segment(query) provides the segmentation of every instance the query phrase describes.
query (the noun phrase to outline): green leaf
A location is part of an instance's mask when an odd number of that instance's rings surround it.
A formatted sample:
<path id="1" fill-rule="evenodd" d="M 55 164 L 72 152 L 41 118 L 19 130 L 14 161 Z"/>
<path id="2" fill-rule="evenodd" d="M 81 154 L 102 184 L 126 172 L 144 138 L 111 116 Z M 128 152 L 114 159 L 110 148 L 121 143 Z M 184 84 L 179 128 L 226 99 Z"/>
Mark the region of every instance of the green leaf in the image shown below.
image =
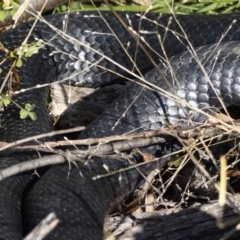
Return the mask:
<path id="1" fill-rule="evenodd" d="M 34 44 L 32 47 L 31 45 L 28 49 L 28 51 L 34 51 L 38 50 L 36 46 Z"/>
<path id="2" fill-rule="evenodd" d="M 4 11 L 0 11 L 0 21 L 3 21 L 7 16 L 6 12 Z"/>
<path id="3" fill-rule="evenodd" d="M 69 8 L 65 5 L 61 5 L 63 6 L 60 6 L 62 12 L 66 12 L 68 9 Z"/>
<path id="4" fill-rule="evenodd" d="M 29 116 L 32 120 L 33 121 L 37 120 L 37 115 L 33 112 L 29 112 Z"/>
<path id="5" fill-rule="evenodd" d="M 40 47 L 42 43 L 41 40 L 38 40 L 36 44 L 36 47 Z"/>
<path id="6" fill-rule="evenodd" d="M 26 52 L 24 56 L 26 57 L 30 57 L 34 54 L 38 52 L 38 48 L 36 46 L 33 46 L 29 47 L 29 48 Z"/>
<path id="7" fill-rule="evenodd" d="M 34 51 L 32 51 L 28 50 L 25 54 L 24 56 L 27 57 L 31 57 L 34 53 Z"/>
<path id="8" fill-rule="evenodd" d="M 25 106 L 25 110 L 29 112 L 31 111 L 35 108 L 35 104 L 26 103 Z"/>
<path id="9" fill-rule="evenodd" d="M 21 109 L 20 112 L 20 118 L 22 119 L 26 119 L 28 117 L 29 113 L 27 110 L 23 109 Z"/>
<path id="10" fill-rule="evenodd" d="M 9 7 L 10 4 L 7 4 L 7 2 L 4 2 L 2 5 L 2 6 L 4 9 L 8 7 Z"/>
<path id="11" fill-rule="evenodd" d="M 10 57 L 13 58 L 17 57 L 16 56 L 14 52 L 12 50 L 10 53 Z"/>
<path id="12" fill-rule="evenodd" d="M 23 56 L 26 50 L 24 49 L 27 49 L 26 46 L 22 45 L 17 51 L 17 56 L 20 58 Z"/>
<path id="13" fill-rule="evenodd" d="M 33 112 L 30 111 L 33 110 L 35 106 L 35 104 L 26 103 L 25 105 L 25 109 L 21 109 L 20 112 L 20 117 L 21 119 L 25 119 L 29 116 L 33 122 L 34 121 L 37 119 L 37 115 Z"/>
<path id="14" fill-rule="evenodd" d="M 4 106 L 7 107 L 10 103 L 11 102 L 10 98 L 4 98 L 3 101 Z"/>
<path id="15" fill-rule="evenodd" d="M 0 97 L 0 106 L 4 106 L 3 105 L 6 107 L 10 104 L 11 100 L 10 97 L 3 94 L 1 94 Z"/>
<path id="16" fill-rule="evenodd" d="M 173 166 L 178 167 L 181 163 L 183 160 L 180 158 L 176 158 L 172 159 L 169 161 L 167 165 L 169 166 Z"/>
<path id="17" fill-rule="evenodd" d="M 11 1 L 11 5 L 17 9 L 21 6 L 20 5 L 18 1 Z"/>
<path id="18" fill-rule="evenodd" d="M 21 58 L 18 58 L 16 64 L 17 67 L 22 67 L 22 63 L 23 65 Z"/>
<path id="19" fill-rule="evenodd" d="M 15 9 L 11 9 L 9 12 L 12 17 L 16 12 L 16 10 Z"/>

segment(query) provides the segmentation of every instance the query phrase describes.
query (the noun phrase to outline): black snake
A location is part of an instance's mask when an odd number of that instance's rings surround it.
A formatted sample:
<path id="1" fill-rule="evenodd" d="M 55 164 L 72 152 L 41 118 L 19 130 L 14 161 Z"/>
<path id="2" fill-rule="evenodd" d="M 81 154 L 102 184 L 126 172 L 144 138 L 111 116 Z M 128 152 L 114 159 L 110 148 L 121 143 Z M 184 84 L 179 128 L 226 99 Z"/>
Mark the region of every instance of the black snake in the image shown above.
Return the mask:
<path id="1" fill-rule="evenodd" d="M 139 69 L 142 74 L 148 71 L 143 77 L 150 83 L 147 87 L 143 84 L 127 83 L 127 87 L 118 99 L 109 106 L 100 117 L 95 120 L 80 137 L 97 137 L 121 134 L 128 132 L 159 129 L 168 123 L 175 124 L 181 120 L 181 127 L 205 121 L 204 115 L 192 110 L 190 105 L 204 111 L 221 107 L 219 95 L 226 105 L 240 104 L 240 64 L 239 59 L 240 41 L 240 17 L 238 13 L 228 15 L 210 16 L 177 16 L 177 20 L 170 15 L 121 13 L 119 14 L 130 27 L 134 34 L 138 34 L 142 43 L 154 59 L 174 90 L 174 95 L 187 102 L 180 104 L 176 99 L 163 95 L 164 90 L 171 96 L 172 92 L 155 69 L 151 70 L 152 64 L 129 33 L 116 19 L 112 13 L 102 12 L 100 17 L 96 12 L 74 14 L 49 16 L 38 21 L 28 39 L 28 44 L 41 38 L 42 46 L 38 54 L 23 60 L 23 66 L 16 71 L 21 83 L 18 90 L 30 88 L 40 84 L 50 83 L 58 79 L 70 80 L 82 86 L 93 87 L 120 82 L 123 75 L 132 79 L 130 72 Z M 0 239 L 20 239 L 50 212 L 55 212 L 61 221 L 55 230 L 46 239 L 101 239 L 104 215 L 136 188 L 140 174 L 136 169 L 122 173 L 120 181 L 118 175 L 93 181 L 92 176 L 106 172 L 118 169 L 129 165 L 128 160 L 114 161 L 110 158 L 93 157 L 86 165 L 78 162 L 78 168 L 73 166 L 68 177 L 68 163 L 50 168 L 37 184 L 29 191 L 30 182 L 35 181 L 30 172 L 4 180 L 0 184 Z M 17 94 L 13 99 L 22 106 L 28 102 L 36 105 L 35 110 L 38 117 L 36 121 L 19 119 L 19 110 L 13 103 L 2 112 L 1 120 L 0 141 L 10 142 L 30 136 L 52 131 L 52 124 L 48 115 L 45 102 L 48 92 L 47 88 L 37 88 Z M 28 35 L 34 22 L 27 22 L 0 35 L 1 44 L 10 51 L 18 48 Z M 34 151 L 13 152 L 1 152 L 0 165 L 2 169 L 15 163 L 39 157 Z M 0 50 L 1 68 L 1 83 L 7 74 L 12 62 L 4 50 Z M 165 152 L 165 146 L 159 146 L 151 150 L 158 156 Z M 141 167 L 140 171 L 149 170 L 145 167 Z M 212 81 L 210 85 L 206 76 Z"/>

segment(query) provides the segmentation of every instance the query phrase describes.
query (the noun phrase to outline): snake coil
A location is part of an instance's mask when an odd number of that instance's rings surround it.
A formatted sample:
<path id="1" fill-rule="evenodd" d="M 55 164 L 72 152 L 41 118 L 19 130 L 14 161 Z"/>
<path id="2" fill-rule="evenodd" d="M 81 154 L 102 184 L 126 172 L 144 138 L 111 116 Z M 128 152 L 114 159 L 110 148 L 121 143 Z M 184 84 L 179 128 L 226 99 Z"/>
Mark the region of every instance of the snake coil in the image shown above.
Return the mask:
<path id="1" fill-rule="evenodd" d="M 165 82 L 147 58 L 128 32 L 114 17 L 112 13 L 102 12 L 100 17 L 96 12 L 49 16 L 42 19 L 35 25 L 28 39 L 29 44 L 41 38 L 42 45 L 38 53 L 29 58 L 23 60 L 23 66 L 16 70 L 20 80 L 19 90 L 31 89 L 12 96 L 19 105 L 28 102 L 36 105 L 35 110 L 38 117 L 37 121 L 19 120 L 19 109 L 12 103 L 1 115 L 0 141 L 11 142 L 34 135 L 52 131 L 53 127 L 47 112 L 45 102 L 49 88 L 33 88 L 37 85 L 51 83 L 62 78 L 81 86 L 94 87 L 121 82 L 123 74 L 132 79 L 130 71 L 145 73 L 144 78 L 148 83 L 148 88 L 143 84 L 127 83 L 124 92 L 88 128 L 80 137 L 98 137 L 122 134 L 133 131 L 155 130 L 165 126 L 166 122 L 174 124 L 182 120 L 182 126 L 201 123 L 205 120 L 204 114 L 191 108 L 197 108 L 203 111 L 222 107 L 219 97 L 228 105 L 240 105 L 240 63 L 239 59 L 240 39 L 240 14 L 212 16 L 176 16 L 178 21 L 170 15 L 123 13 L 119 13 L 125 22 L 129 24 L 134 33 L 138 33 L 142 42 L 168 80 L 172 90 Z M 106 165 L 110 172 L 130 165 L 127 160 L 115 161 L 109 157 L 104 158 L 94 157 L 85 164 L 78 162 L 78 168 L 73 167 L 68 178 L 68 163 L 51 167 L 29 191 L 29 184 L 36 179 L 29 172 L 0 181 L 0 239 L 20 239 L 51 212 L 55 212 L 60 219 L 60 223 L 46 239 L 101 239 L 104 215 L 132 192 L 139 182 L 140 174 L 136 169 L 122 173 L 120 182 L 118 175 L 93 181 L 92 176 L 107 173 Z M 5 49 L 12 51 L 20 46 L 33 26 L 33 22 L 26 22 L 0 35 L 0 40 Z M 1 152 L 0 170 L 13 164 L 38 157 L 36 153 L 27 151 L 17 152 Z M 12 63 L 11 59 L 6 58 L 6 52 L 0 49 L 1 71 L 0 79 L 2 83 Z M 155 167 L 155 162 L 139 169 L 147 173 L 151 167 Z M 155 154 L 164 154 L 164 146 L 155 147 Z M 186 101 L 184 105 L 179 103 L 176 98 Z M 199 63 L 203 64 L 204 70 Z M 210 85 L 207 76 L 211 81 Z"/>

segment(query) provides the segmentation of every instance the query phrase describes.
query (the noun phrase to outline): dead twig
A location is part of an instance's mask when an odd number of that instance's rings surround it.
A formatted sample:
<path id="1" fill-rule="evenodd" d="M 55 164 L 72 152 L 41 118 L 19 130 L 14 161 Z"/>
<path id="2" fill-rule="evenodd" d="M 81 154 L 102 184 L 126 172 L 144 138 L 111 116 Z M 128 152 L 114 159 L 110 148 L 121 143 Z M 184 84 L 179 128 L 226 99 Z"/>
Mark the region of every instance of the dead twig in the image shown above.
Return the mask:
<path id="1" fill-rule="evenodd" d="M 57 225 L 59 223 L 59 219 L 57 218 L 56 214 L 52 212 L 37 225 L 24 239 L 25 240 L 41 240 L 45 238 Z"/>
<path id="2" fill-rule="evenodd" d="M 31 170 L 46 166 L 52 165 L 54 164 L 58 164 L 68 161 L 61 155 L 60 155 L 54 154 L 56 155 L 47 156 L 40 158 L 24 162 L 19 163 L 12 166 L 4 169 L 0 171 L 0 181 L 11 176 L 13 176 L 20 173 Z"/>

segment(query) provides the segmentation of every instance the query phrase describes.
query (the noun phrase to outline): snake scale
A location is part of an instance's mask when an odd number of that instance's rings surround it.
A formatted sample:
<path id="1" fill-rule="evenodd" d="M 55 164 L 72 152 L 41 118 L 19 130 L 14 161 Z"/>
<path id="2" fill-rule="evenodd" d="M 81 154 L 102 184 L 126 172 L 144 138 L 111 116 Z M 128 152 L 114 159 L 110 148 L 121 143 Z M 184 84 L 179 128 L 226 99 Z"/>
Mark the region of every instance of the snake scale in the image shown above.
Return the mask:
<path id="1" fill-rule="evenodd" d="M 81 134 L 79 138 L 110 136 L 129 132 L 160 129 L 167 123 L 174 124 L 181 121 L 181 126 L 200 123 L 205 120 L 204 114 L 192 110 L 190 106 L 209 112 L 221 107 L 218 96 L 222 98 L 226 105 L 240 105 L 240 63 L 239 59 L 240 43 L 240 15 L 236 13 L 216 16 L 176 16 L 176 19 L 170 15 L 149 13 L 144 15 L 132 13 L 119 13 L 123 20 L 127 23 L 134 34 L 138 34 L 141 41 L 168 80 L 173 89 L 173 93 L 127 30 L 118 22 L 112 13 L 106 12 L 97 13 L 86 12 L 80 13 L 54 15 L 41 18 L 34 26 L 30 35 L 27 36 L 34 22 L 23 23 L 11 30 L 6 31 L 0 35 L 1 44 L 10 51 L 19 47 L 28 36 L 28 43 L 41 39 L 42 45 L 37 54 L 23 60 L 23 66 L 17 69 L 20 85 L 18 90 L 31 88 L 37 85 L 51 83 L 59 79 L 64 79 L 80 86 L 93 87 L 122 82 L 122 75 L 134 79 L 130 72 L 139 70 L 150 85 L 139 84 L 128 82 L 122 94 Z M 103 217 L 135 189 L 141 176 L 136 169 L 122 173 L 120 179 L 118 174 L 113 176 L 93 181 L 93 176 L 129 166 L 129 162 L 125 159 L 116 162 L 110 156 L 105 158 L 93 157 L 85 164 L 78 162 L 78 167 L 73 166 L 68 177 L 69 164 L 63 164 L 51 167 L 37 182 L 31 171 L 0 181 L 0 239 L 20 239 L 51 212 L 55 212 L 61 223 L 45 239 L 102 239 Z M 45 87 L 22 92 L 13 96 L 14 101 L 21 105 L 28 102 L 36 105 L 35 110 L 38 117 L 36 121 L 19 119 L 19 109 L 11 103 L 1 114 L 0 141 L 12 142 L 30 136 L 52 131 L 53 127 L 45 104 L 49 89 Z M 31 159 L 38 158 L 37 152 L 29 151 L 13 151 L 1 152 L 0 159 L 0 169 Z M 4 50 L 0 50 L 1 70 L 0 80 L 3 81 L 12 63 Z M 172 149 L 171 143 L 167 146 L 156 146 L 150 150 L 158 156 Z M 164 95 L 163 90 L 185 100 L 185 104 L 180 104 L 173 98 Z M 149 164 L 139 169 L 147 174 L 157 163 Z M 204 65 L 204 70 L 199 65 L 199 61 Z M 207 74 L 212 84 L 208 83 Z M 137 78 L 135 82 L 142 83 Z"/>

